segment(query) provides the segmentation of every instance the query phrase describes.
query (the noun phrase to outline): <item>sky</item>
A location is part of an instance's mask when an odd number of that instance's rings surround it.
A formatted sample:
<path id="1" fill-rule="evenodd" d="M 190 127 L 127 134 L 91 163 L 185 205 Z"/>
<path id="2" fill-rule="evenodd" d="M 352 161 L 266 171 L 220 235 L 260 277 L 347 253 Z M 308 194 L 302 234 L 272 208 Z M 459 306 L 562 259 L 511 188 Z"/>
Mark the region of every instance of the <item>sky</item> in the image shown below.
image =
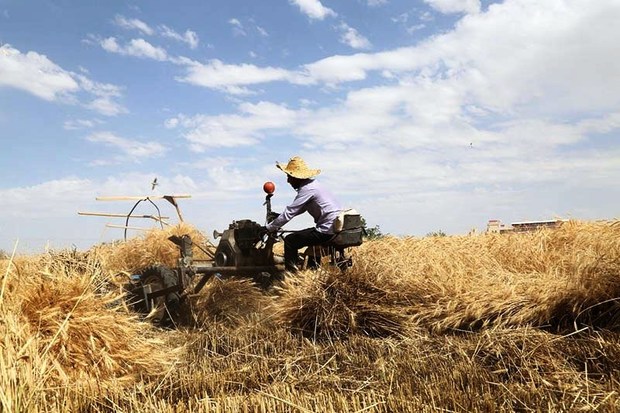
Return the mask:
<path id="1" fill-rule="evenodd" d="M 191 198 L 178 200 L 184 220 L 208 234 L 242 218 L 264 223 L 262 182 L 275 182 L 274 210 L 280 211 L 296 196 L 275 164 L 297 155 L 322 172 L 317 179 L 334 193 L 343 206 L 358 209 L 370 227 L 378 225 L 384 234 L 420 237 L 437 230 L 453 235 L 485 230 L 489 218 L 510 222 L 564 218 L 590 220 L 618 218 L 620 167 L 620 0 L 288 0 L 166 1 L 0 0 L 0 250 L 25 253 L 70 247 L 84 249 L 98 243 L 124 238 L 123 218 L 80 216 L 78 212 L 129 213 L 135 201 L 96 201 L 97 197 L 190 194 Z M 162 200 L 153 202 L 173 224 L 177 217 L 172 205 Z M 308 217 L 296 217 L 285 228 L 298 229 L 313 225 Z M 136 214 L 158 214 L 152 203 L 142 202 L 135 209 Z M 135 218 L 129 226 L 152 228 L 153 220 Z M 131 228 L 129 238 L 142 233 Z"/>

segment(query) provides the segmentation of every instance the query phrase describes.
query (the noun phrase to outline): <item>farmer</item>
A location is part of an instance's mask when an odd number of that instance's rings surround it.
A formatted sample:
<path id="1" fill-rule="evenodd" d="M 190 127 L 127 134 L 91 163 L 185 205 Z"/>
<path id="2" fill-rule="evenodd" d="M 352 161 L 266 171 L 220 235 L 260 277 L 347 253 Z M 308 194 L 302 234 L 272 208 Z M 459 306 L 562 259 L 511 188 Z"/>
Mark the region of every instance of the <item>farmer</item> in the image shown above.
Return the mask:
<path id="1" fill-rule="evenodd" d="M 268 232 L 275 232 L 297 215 L 307 212 L 314 218 L 315 227 L 293 232 L 284 238 L 284 255 L 286 271 L 297 272 L 298 251 L 301 247 L 317 245 L 328 241 L 334 236 L 333 225 L 341 210 L 340 205 L 329 191 L 323 188 L 314 178 L 322 172 L 318 169 L 310 169 L 302 158 L 296 156 L 291 158 L 286 166 L 276 162 L 276 166 L 287 174 L 287 181 L 297 193 L 292 203 L 276 218 L 265 227 Z M 310 268 L 318 269 L 319 263 L 315 258 L 311 257 L 308 264 Z"/>

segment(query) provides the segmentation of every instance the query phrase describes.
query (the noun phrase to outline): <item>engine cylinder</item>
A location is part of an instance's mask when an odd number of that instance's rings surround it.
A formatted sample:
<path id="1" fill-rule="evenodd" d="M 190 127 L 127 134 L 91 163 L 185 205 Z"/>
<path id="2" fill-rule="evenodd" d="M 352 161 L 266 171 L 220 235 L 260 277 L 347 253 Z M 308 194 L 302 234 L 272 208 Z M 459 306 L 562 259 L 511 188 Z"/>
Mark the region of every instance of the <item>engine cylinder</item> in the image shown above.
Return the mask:
<path id="1" fill-rule="evenodd" d="M 228 257 L 226 253 L 222 251 L 220 251 L 216 253 L 215 258 L 215 262 L 216 266 L 222 267 L 228 265 Z"/>

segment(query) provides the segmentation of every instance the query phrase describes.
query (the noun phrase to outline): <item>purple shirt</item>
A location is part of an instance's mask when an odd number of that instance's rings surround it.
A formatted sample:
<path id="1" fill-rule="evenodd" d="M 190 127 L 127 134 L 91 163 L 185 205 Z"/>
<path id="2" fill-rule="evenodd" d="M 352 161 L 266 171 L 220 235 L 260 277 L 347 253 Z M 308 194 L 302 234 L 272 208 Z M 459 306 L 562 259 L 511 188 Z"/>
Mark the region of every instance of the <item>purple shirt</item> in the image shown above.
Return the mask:
<path id="1" fill-rule="evenodd" d="M 266 226 L 267 230 L 274 231 L 278 229 L 287 223 L 294 217 L 303 213 L 308 212 L 313 217 L 318 231 L 322 233 L 329 234 L 333 233 L 332 225 L 334 221 L 338 216 L 341 210 L 340 206 L 331 193 L 314 180 L 309 180 L 301 185 L 293 202 L 273 221 Z"/>

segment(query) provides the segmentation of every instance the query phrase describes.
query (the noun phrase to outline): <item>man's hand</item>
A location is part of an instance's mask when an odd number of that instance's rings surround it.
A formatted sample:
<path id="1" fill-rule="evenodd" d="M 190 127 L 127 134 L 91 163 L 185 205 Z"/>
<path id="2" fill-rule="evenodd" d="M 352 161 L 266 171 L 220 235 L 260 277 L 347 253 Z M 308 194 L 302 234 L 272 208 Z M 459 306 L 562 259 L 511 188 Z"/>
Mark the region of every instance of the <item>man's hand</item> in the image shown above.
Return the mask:
<path id="1" fill-rule="evenodd" d="M 254 247 L 257 249 L 263 249 L 267 244 L 267 242 L 270 237 L 272 233 L 265 226 L 261 226 L 258 232 L 259 238 Z"/>

